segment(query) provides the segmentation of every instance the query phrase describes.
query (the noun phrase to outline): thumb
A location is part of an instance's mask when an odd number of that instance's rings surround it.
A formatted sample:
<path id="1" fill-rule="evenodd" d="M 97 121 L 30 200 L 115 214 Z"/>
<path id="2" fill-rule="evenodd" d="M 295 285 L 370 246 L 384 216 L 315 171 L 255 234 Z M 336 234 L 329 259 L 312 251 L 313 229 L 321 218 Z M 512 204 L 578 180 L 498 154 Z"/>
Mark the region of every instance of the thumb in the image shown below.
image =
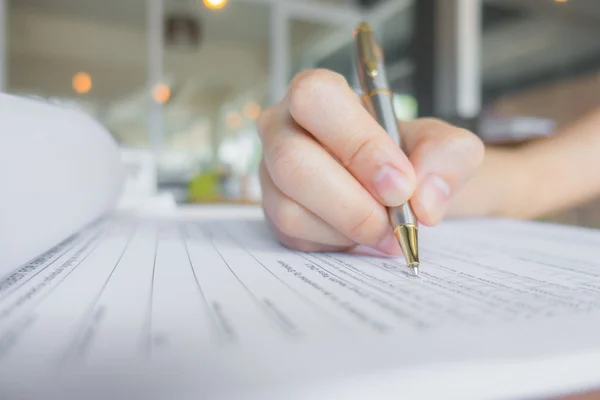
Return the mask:
<path id="1" fill-rule="evenodd" d="M 475 174 L 483 162 L 484 154 L 484 147 L 482 142 L 471 132 L 434 119 L 423 119 L 400 123 L 400 129 L 405 147 L 415 171 L 417 178 L 417 188 L 411 200 L 411 205 L 419 221 L 426 225 L 435 225 L 443 219 L 451 203 L 453 197 Z"/>

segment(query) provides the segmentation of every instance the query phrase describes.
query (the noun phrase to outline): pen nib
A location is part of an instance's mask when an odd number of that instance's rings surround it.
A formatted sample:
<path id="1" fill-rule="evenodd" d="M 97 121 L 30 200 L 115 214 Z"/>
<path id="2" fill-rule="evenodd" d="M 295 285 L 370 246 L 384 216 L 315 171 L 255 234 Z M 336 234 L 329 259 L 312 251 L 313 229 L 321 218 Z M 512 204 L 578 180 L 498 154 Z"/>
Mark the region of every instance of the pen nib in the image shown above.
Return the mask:
<path id="1" fill-rule="evenodd" d="M 417 265 L 411 265 L 410 267 L 412 272 L 415 277 L 418 277 L 419 275 L 419 266 Z"/>

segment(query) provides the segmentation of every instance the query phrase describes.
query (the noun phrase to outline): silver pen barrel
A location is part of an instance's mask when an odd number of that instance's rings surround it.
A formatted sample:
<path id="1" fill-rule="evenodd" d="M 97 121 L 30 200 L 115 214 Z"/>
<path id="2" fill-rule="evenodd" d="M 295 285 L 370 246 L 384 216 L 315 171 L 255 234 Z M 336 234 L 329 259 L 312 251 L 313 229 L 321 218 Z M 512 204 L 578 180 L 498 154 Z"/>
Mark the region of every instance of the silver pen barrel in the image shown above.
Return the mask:
<path id="1" fill-rule="evenodd" d="M 374 35 L 369 25 L 365 23 L 361 23 L 355 33 L 355 46 L 356 66 L 363 93 L 363 103 L 365 107 L 394 141 L 402 150 L 403 145 L 398 126 L 398 122 L 393 105 L 393 95 L 389 87 L 385 70 L 383 53 L 375 42 Z M 408 202 L 400 206 L 387 208 L 391 224 L 409 265 L 416 275 L 419 263 L 417 234 L 418 222 Z"/>

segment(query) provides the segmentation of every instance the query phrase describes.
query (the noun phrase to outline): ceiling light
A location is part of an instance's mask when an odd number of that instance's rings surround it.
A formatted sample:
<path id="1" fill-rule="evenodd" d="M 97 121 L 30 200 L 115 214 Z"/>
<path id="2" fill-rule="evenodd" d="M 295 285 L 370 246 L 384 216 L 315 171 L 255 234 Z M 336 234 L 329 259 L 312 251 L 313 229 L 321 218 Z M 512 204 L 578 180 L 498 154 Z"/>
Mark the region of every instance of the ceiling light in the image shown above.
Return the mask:
<path id="1" fill-rule="evenodd" d="M 227 3 L 227 0 L 203 0 L 205 6 L 210 9 L 220 9 L 224 7 Z"/>

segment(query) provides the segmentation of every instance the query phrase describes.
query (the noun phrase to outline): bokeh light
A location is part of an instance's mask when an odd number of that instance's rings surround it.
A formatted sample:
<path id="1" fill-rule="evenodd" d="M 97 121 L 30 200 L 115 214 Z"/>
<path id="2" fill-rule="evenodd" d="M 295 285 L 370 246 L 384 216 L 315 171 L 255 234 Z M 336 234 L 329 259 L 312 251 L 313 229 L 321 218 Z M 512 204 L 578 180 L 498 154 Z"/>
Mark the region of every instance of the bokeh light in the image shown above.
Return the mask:
<path id="1" fill-rule="evenodd" d="M 254 120 L 255 120 L 259 117 L 261 110 L 261 108 L 259 104 L 255 102 L 249 102 L 244 108 L 244 115 L 248 118 Z"/>
<path id="2" fill-rule="evenodd" d="M 92 80 L 90 75 L 84 72 L 79 72 L 73 76 L 72 82 L 72 86 L 75 92 L 79 94 L 83 94 L 87 93 L 91 90 L 92 86 Z"/>
<path id="3" fill-rule="evenodd" d="M 155 102 L 159 104 L 164 104 L 169 100 L 171 95 L 171 91 L 169 87 L 167 85 L 163 84 L 156 84 L 152 92 L 152 96 Z"/>

